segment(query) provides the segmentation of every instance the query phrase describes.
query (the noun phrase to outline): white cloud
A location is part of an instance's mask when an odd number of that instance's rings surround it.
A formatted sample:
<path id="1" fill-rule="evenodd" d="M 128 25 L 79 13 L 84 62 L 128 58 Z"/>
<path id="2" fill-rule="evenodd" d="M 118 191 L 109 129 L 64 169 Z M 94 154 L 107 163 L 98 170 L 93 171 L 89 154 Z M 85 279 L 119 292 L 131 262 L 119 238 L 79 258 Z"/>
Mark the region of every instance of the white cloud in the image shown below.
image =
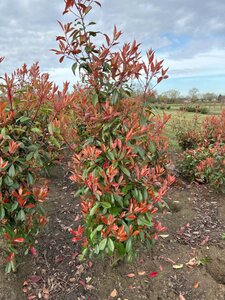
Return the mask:
<path id="1" fill-rule="evenodd" d="M 129 41 L 135 38 L 142 43 L 142 49 L 155 48 L 158 56 L 165 58 L 165 64 L 170 67 L 170 77 L 213 75 L 213 74 L 225 74 L 225 22 L 224 18 L 225 4 L 224 0 L 153 0 L 102 0 L 102 8 L 96 8 L 90 18 L 97 21 L 99 29 L 111 33 L 115 23 L 124 33 L 122 41 Z M 19 67 L 25 62 L 30 65 L 39 59 L 43 71 L 50 71 L 57 82 L 75 79 L 70 69 L 71 61 L 66 61 L 62 64 L 58 64 L 58 57 L 48 50 L 57 47 L 55 36 L 61 34 L 60 28 L 57 23 L 57 19 L 66 20 L 67 16 L 62 16 L 64 0 L 0 0 L 0 7 L 1 14 L 0 23 L 0 56 L 5 55 L 6 59 L 2 65 L 0 72 L 10 72 Z"/>

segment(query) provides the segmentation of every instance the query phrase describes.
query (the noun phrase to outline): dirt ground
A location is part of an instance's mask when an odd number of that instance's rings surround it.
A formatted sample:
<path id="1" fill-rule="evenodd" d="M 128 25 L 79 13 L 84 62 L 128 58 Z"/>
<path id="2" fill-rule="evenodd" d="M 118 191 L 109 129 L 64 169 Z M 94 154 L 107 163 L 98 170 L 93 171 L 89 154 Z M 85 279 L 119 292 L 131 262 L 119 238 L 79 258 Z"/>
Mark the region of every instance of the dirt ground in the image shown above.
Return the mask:
<path id="1" fill-rule="evenodd" d="M 164 224 L 169 230 L 160 236 L 153 249 L 147 250 L 144 246 L 138 247 L 137 256 L 130 265 L 120 262 L 114 267 L 110 266 L 109 259 L 102 260 L 98 259 L 91 261 L 79 262 L 80 245 L 72 243 L 68 228 L 75 228 L 79 225 L 81 216 L 79 206 L 79 199 L 75 198 L 76 187 L 68 178 L 69 174 L 66 161 L 62 165 L 54 168 L 50 182 L 50 194 L 46 205 L 49 213 L 49 222 L 46 228 L 37 238 L 38 242 L 37 246 L 39 253 L 37 259 L 27 256 L 19 266 L 17 273 L 5 275 L 2 266 L 0 270 L 0 300 L 46 299 L 63 300 L 108 300 L 112 299 L 123 300 L 137 300 L 141 299 L 160 300 L 225 300 L 225 239 L 221 238 L 225 230 L 225 196 L 217 193 L 205 186 L 194 183 L 190 185 L 178 178 L 177 182 L 171 189 L 167 197 L 171 210 L 167 212 L 162 212 L 159 217 Z"/>

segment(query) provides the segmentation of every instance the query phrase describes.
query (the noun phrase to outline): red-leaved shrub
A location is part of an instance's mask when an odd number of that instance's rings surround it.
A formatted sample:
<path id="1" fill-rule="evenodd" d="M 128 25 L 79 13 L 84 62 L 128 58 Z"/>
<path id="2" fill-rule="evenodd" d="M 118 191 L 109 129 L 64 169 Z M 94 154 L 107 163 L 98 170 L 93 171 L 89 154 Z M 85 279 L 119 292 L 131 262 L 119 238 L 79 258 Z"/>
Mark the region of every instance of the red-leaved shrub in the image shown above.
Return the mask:
<path id="1" fill-rule="evenodd" d="M 67 105 L 73 112 L 68 115 L 62 115 L 55 120 L 55 126 L 59 126 L 65 134 L 65 139 L 73 142 L 74 153 L 71 165 L 71 180 L 81 185 L 78 193 L 80 197 L 84 224 L 76 230 L 71 229 L 74 242 L 82 240 L 83 249 L 82 256 L 105 253 L 109 255 L 118 254 L 126 257 L 130 260 L 133 253 L 133 243 L 137 240 L 146 241 L 151 244 L 158 234 L 166 229 L 158 220 L 156 213 L 159 207 L 165 206 L 163 198 L 175 178 L 166 174 L 165 166 L 168 162 L 167 151 L 167 142 L 163 134 L 164 125 L 170 117 L 165 115 L 162 119 L 152 114 L 151 110 L 146 104 L 146 95 L 150 93 L 149 85 L 154 79 L 156 84 L 167 78 L 166 71 L 162 66 L 163 61 L 157 61 L 152 50 L 147 51 L 145 62 L 141 58 L 139 49 L 141 45 L 136 42 L 124 44 L 119 50 L 114 50 L 122 33 L 115 26 L 112 37 L 92 29 L 94 22 L 86 23 L 86 17 L 95 5 L 102 6 L 98 1 L 67 0 L 64 14 L 72 11 L 75 21 L 65 24 L 59 23 L 65 35 L 56 37 L 60 48 L 55 50 L 56 54 L 61 56 L 60 63 L 66 57 L 73 59 L 74 63 L 72 69 L 74 73 L 78 67 L 86 88 L 82 90 L 78 88 L 66 98 Z M 145 80 L 143 97 L 134 99 L 130 97 L 131 90 L 129 84 L 130 79 L 138 80 L 141 76 L 143 72 Z M 98 47 L 98 39 L 100 35 L 106 41 Z M 71 122 L 75 122 L 71 133 Z"/>
<path id="2" fill-rule="evenodd" d="M 188 147 L 188 149 L 182 154 L 181 169 L 184 176 L 203 182 L 207 182 L 213 187 L 225 192 L 225 111 L 222 111 L 219 116 L 209 116 L 197 127 L 195 127 L 196 132 L 199 132 L 199 138 L 197 142 L 196 139 L 191 140 L 192 147 Z M 192 131 L 186 128 L 188 137 L 192 137 L 191 136 Z"/>
<path id="3" fill-rule="evenodd" d="M 26 255 L 29 251 L 35 253 L 34 245 L 35 237 L 42 226 L 46 224 L 46 213 L 43 207 L 43 203 L 48 193 L 47 185 L 38 183 L 38 179 L 43 171 L 48 172 L 50 166 L 57 157 L 59 143 L 54 132 L 50 133 L 48 130 L 48 124 L 50 124 L 53 110 L 52 100 L 54 99 L 57 89 L 50 81 L 47 74 L 41 75 L 38 64 L 34 64 L 29 70 L 26 65 L 14 72 L 11 76 L 6 73 L 0 86 L 1 95 L 0 104 L 0 229 L 1 247 L 5 253 L 6 259 L 6 273 L 16 269 L 15 258 L 23 251 Z"/>

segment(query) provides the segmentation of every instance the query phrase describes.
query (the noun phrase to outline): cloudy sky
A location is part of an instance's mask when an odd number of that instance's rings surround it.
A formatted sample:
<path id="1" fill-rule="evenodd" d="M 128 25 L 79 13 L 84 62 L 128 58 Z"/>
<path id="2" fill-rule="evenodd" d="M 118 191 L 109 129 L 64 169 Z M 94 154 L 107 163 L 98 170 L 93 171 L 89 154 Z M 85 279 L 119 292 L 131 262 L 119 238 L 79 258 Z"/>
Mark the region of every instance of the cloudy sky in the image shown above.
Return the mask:
<path id="1" fill-rule="evenodd" d="M 225 0 L 102 0 L 102 9 L 96 7 L 91 16 L 101 30 L 110 33 L 115 23 L 123 32 L 122 41 L 130 41 L 134 39 L 142 43 L 143 54 L 149 48 L 153 48 L 156 52 L 157 57 L 165 59 L 165 66 L 169 68 L 169 78 L 157 87 L 160 92 L 172 89 L 179 89 L 185 96 L 191 88 L 196 87 L 201 92 L 213 92 L 225 94 Z M 64 80 L 75 81 L 70 68 L 71 60 L 59 65 L 58 58 L 49 50 L 57 47 L 55 36 L 61 34 L 57 20 L 65 21 L 62 15 L 64 0 L 0 0 L 0 56 L 5 56 L 6 58 L 0 69 L 0 75 L 5 72 L 11 72 L 25 62 L 29 65 L 36 61 L 40 62 L 41 70 L 49 72 L 53 80 L 60 85 Z"/>

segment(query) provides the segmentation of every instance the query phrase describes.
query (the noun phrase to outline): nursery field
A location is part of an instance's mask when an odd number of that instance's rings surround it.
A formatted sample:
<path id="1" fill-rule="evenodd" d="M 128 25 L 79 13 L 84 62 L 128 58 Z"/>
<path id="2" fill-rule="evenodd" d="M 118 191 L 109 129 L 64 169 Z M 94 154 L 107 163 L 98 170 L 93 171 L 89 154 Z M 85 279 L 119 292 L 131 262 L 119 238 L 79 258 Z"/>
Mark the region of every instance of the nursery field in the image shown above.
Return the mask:
<path id="1" fill-rule="evenodd" d="M 204 104 L 200 104 L 200 107 L 205 107 L 209 110 L 208 114 L 194 113 L 195 112 L 180 111 L 180 107 L 182 107 L 182 105 L 174 104 L 169 105 L 171 106 L 170 110 L 163 110 L 157 109 L 153 107 L 153 112 L 162 116 L 164 112 L 165 113 L 170 115 L 170 119 L 167 123 L 165 128 L 166 132 L 167 135 L 170 142 L 170 145 L 176 148 L 176 150 L 179 150 L 179 146 L 177 141 L 175 137 L 174 124 L 178 120 L 184 119 L 188 120 L 192 120 L 197 117 L 199 123 L 204 120 L 207 116 L 215 116 L 221 113 L 221 111 L 225 109 L 225 104 L 222 104 L 219 103 L 215 104 L 210 104 L 206 105 Z"/>
<path id="2" fill-rule="evenodd" d="M 38 237 L 38 257 L 33 259 L 27 257 L 19 264 L 18 273 L 7 275 L 1 270 L 0 299 L 20 300 L 24 299 L 49 299 L 64 300 L 85 299 L 96 300 L 125 299 L 134 300 L 139 299 L 164 300 L 168 299 L 173 300 L 179 299 L 194 300 L 209 300 L 214 299 L 223 300 L 225 293 L 225 242 L 224 238 L 225 228 L 225 200 L 223 195 L 212 190 L 206 186 L 195 183 L 190 184 L 178 178 L 166 197 L 170 207 L 170 211 L 162 211 L 159 217 L 168 230 L 161 235 L 152 250 L 146 250 L 145 246 L 138 245 L 138 258 L 134 258 L 132 264 L 119 263 L 112 267 L 108 259 L 97 259 L 80 262 L 78 258 L 80 251 L 80 244 L 71 244 L 71 238 L 68 228 L 79 225 L 81 218 L 78 198 L 74 198 L 75 187 L 68 178 L 68 160 L 64 159 L 63 165 L 54 167 L 49 184 L 50 193 L 46 204 L 49 215 L 49 223 Z"/>
<path id="3" fill-rule="evenodd" d="M 158 60 L 153 49 L 149 49 L 142 57 L 139 43 L 135 41 L 121 45 L 119 40 L 122 33 L 115 25 L 110 36 L 94 29 L 96 24 L 87 17 L 94 9 L 101 9 L 101 2 L 94 0 L 66 0 L 63 15 L 68 14 L 67 23 L 58 22 L 61 33 L 56 39 L 57 49 L 50 50 L 59 57 L 60 63 L 69 58 L 72 63 L 71 72 L 80 77 L 80 83 L 64 82 L 62 89 L 50 80 L 50 75 L 41 71 L 38 63 L 29 66 L 25 64 L 10 74 L 6 73 L 0 77 L 0 290 L 0 300 L 137 300 L 141 299 L 160 300 L 225 300 L 225 108 L 220 104 L 171 105 L 153 108 L 148 101 L 154 94 L 153 88 L 168 78 L 168 68 L 164 68 L 164 60 Z M 140 82 L 143 91 L 136 96 L 130 84 L 134 79 Z M 0 57 L 0 64 L 5 63 L 5 57 Z"/>
<path id="4" fill-rule="evenodd" d="M 173 114 L 176 112 L 177 112 L 181 111 L 182 107 L 184 109 L 188 107 L 199 107 L 200 109 L 203 108 L 207 109 L 207 114 L 212 115 L 218 115 L 225 107 L 225 103 L 220 103 L 216 102 L 212 103 L 203 103 L 199 102 L 197 103 L 190 103 L 172 104 L 161 104 L 162 107 L 168 108 L 170 109 L 163 109 L 166 111 L 170 111 L 172 115 Z M 189 113 L 187 112 L 186 116 L 189 117 L 193 116 L 193 113 L 189 112 Z M 156 110 L 160 110 L 162 109 L 158 109 Z M 160 107 L 160 105 L 157 106 Z M 198 114 L 201 115 L 203 114 Z M 154 105 L 153 106 L 154 108 Z"/>
<path id="5" fill-rule="evenodd" d="M 68 152 L 64 152 L 63 164 L 53 167 L 50 179 L 41 179 L 49 182 L 49 195 L 46 201 L 46 209 L 48 213 L 48 223 L 37 239 L 38 256 L 34 258 L 26 257 L 19 263 L 17 273 L 6 275 L 1 268 L 0 299 L 22 300 L 29 299 L 45 299 L 68 300 L 81 299 L 100 300 L 121 299 L 184 300 L 209 300 L 214 299 L 223 300 L 225 293 L 225 195 L 195 181 L 191 184 L 178 175 L 176 165 L 171 172 L 176 174 L 176 182 L 171 188 L 166 197 L 170 210 L 163 209 L 158 217 L 168 229 L 160 235 L 153 248 L 148 250 L 143 244 L 136 245 L 137 255 L 130 264 L 120 261 L 112 267 L 109 259 L 97 259 L 80 262 L 78 256 L 81 250 L 80 245 L 71 243 L 71 235 L 67 229 L 78 226 L 82 220 L 79 197 L 74 197 L 76 190 L 76 185 L 69 180 L 70 172 L 68 165 L 70 158 Z M 176 118 L 184 117 L 190 119 L 191 112 L 171 113 L 171 119 L 165 127 L 171 141 L 176 140 L 172 124 Z M 180 149 L 177 143 L 171 145 L 170 151 L 175 165 Z"/>

